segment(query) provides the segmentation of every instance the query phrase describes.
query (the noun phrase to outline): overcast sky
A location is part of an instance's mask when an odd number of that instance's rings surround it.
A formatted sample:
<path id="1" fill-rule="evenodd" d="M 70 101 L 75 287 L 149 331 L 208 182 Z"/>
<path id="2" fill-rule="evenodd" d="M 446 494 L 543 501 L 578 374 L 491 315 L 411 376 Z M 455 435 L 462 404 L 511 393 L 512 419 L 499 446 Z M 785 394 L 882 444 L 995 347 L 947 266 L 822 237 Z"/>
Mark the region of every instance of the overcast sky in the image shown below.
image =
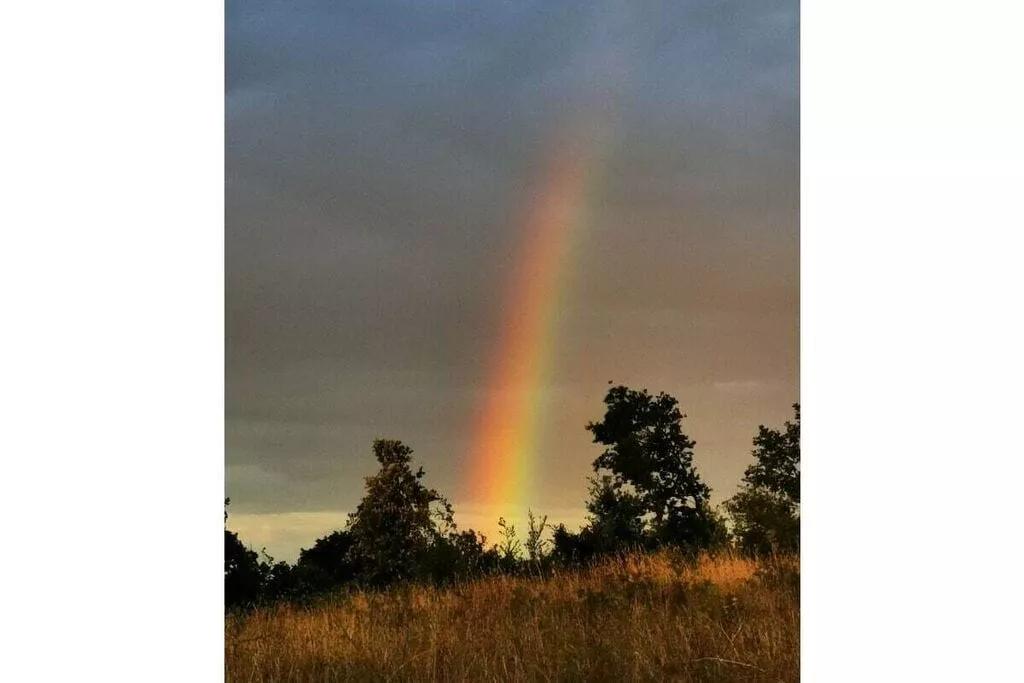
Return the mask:
<path id="1" fill-rule="evenodd" d="M 598 106 L 609 133 L 586 197 L 586 223 L 573 253 L 558 323 L 533 498 L 533 509 L 574 526 L 582 519 L 590 463 L 600 452 L 583 425 L 602 416 L 608 380 L 676 395 L 685 414 L 684 431 L 697 441 L 695 463 L 719 502 L 736 491 L 758 424 L 781 425 L 799 398 L 799 209 L 798 3 L 793 0 L 619 2 L 283 2 L 227 0 L 226 159 L 226 486 L 232 500 L 230 525 L 247 541 L 289 561 L 324 532 L 339 527 L 361 496 L 364 477 L 375 471 L 370 444 L 376 436 L 403 439 L 427 471 L 427 482 L 452 498 L 459 521 L 492 532 L 497 516 L 523 512 L 485 508 L 466 482 L 475 419 L 487 397 L 489 369 L 523 232 L 521 217 L 560 133 Z"/>

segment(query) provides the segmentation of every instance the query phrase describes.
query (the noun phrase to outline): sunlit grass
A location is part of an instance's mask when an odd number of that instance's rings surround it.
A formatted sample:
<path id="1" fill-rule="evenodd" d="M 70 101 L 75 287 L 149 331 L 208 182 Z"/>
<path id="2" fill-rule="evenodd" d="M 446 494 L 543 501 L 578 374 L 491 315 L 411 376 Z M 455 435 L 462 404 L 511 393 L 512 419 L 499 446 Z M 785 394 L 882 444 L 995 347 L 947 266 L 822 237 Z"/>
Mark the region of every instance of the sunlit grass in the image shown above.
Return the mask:
<path id="1" fill-rule="evenodd" d="M 226 664 L 228 681 L 795 681 L 799 680 L 799 561 L 793 557 L 756 561 L 734 556 L 703 556 L 694 564 L 667 553 L 621 557 L 580 572 L 561 571 L 543 578 L 496 576 L 444 589 L 418 586 L 334 596 L 312 607 L 278 606 L 226 619 Z"/>

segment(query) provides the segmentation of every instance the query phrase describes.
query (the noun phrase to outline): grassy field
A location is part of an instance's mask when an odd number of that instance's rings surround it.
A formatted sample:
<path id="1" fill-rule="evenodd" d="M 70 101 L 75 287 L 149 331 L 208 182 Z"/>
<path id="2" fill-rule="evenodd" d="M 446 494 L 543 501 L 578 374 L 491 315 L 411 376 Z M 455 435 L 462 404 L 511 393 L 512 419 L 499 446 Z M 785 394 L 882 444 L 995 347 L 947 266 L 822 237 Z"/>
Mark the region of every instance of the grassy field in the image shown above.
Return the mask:
<path id="1" fill-rule="evenodd" d="M 233 681 L 798 681 L 799 677 L 799 562 L 794 558 L 778 558 L 757 562 L 737 557 L 702 557 L 694 566 L 668 554 L 623 557 L 582 572 L 562 572 L 546 578 L 493 577 L 446 589 L 407 587 L 380 593 L 361 592 L 340 595 L 308 608 L 278 606 L 226 620 L 226 680 Z"/>

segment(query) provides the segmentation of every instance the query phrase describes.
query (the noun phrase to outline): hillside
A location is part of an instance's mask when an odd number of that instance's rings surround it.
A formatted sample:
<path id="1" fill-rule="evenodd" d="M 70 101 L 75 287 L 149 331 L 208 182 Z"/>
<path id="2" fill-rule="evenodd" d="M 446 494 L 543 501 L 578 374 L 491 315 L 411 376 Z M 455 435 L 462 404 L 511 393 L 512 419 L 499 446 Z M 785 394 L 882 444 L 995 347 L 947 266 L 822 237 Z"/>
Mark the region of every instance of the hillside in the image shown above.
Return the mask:
<path id="1" fill-rule="evenodd" d="M 799 561 L 795 558 L 776 558 L 759 562 L 734 556 L 703 556 L 694 564 L 664 551 L 656 555 L 634 555 L 607 561 L 583 572 L 555 572 L 543 577 L 495 576 L 447 588 L 408 586 L 377 592 L 356 591 L 334 596 L 307 607 L 280 605 L 229 617 L 226 623 L 226 675 L 228 681 L 795 681 L 799 680 Z"/>

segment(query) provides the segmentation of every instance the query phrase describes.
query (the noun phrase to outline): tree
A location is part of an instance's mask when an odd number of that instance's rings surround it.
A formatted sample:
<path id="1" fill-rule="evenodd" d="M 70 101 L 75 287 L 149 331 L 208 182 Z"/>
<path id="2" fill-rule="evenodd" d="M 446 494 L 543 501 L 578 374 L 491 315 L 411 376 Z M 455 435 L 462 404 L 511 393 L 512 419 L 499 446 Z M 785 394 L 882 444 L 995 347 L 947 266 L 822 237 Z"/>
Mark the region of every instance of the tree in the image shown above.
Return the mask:
<path id="1" fill-rule="evenodd" d="M 724 504 L 733 522 L 733 532 L 740 550 L 749 555 L 766 555 L 775 552 L 799 552 L 799 516 L 795 514 L 791 505 L 786 499 L 763 488 L 746 486 Z"/>
<path id="2" fill-rule="evenodd" d="M 756 462 L 745 470 L 744 481 L 749 485 L 767 490 L 782 497 L 795 505 L 800 504 L 800 404 L 792 405 L 795 415 L 793 422 L 785 422 L 783 431 L 773 430 L 760 425 L 758 433 L 753 442 L 755 447 L 753 453 Z"/>
<path id="3" fill-rule="evenodd" d="M 224 564 L 225 596 L 225 608 L 255 604 L 260 599 L 264 578 L 264 569 L 261 565 L 256 552 L 246 547 L 239 538 L 237 533 L 228 530 L 226 526 L 228 515 L 227 508 L 231 499 L 225 498 L 225 541 Z"/>
<path id="4" fill-rule="evenodd" d="M 471 529 L 461 531 L 453 531 L 440 539 L 431 546 L 424 567 L 424 576 L 436 584 L 443 584 L 480 575 L 498 567 L 500 560 L 497 550 L 486 550 L 486 538 Z"/>
<path id="5" fill-rule="evenodd" d="M 284 561 L 277 561 L 267 553 L 264 547 L 261 551 L 262 559 L 260 565 L 263 578 L 261 590 L 261 599 L 268 602 L 299 599 L 313 592 L 314 588 L 301 579 L 301 572 L 295 567 Z"/>
<path id="6" fill-rule="evenodd" d="M 650 538 L 645 529 L 644 515 L 647 511 L 641 497 L 625 487 L 622 481 L 615 479 L 610 475 L 604 475 L 599 478 L 591 478 L 588 491 L 591 496 L 586 505 L 589 514 L 586 535 L 582 540 L 597 553 L 606 553 L 620 550 L 641 548 L 650 545 Z"/>
<path id="7" fill-rule="evenodd" d="M 584 563 L 593 557 L 595 550 L 591 541 L 591 533 L 588 527 L 576 533 L 569 531 L 563 523 L 553 529 L 552 538 L 552 554 L 556 561 L 564 565 L 576 565 Z"/>
<path id="8" fill-rule="evenodd" d="M 349 520 L 348 530 L 352 537 L 351 558 L 359 567 L 362 575 L 369 583 L 376 585 L 416 578 L 422 575 L 426 557 L 432 547 L 455 529 L 451 504 L 435 490 L 424 486 L 421 481 L 425 474 L 422 466 L 414 472 L 411 466 L 411 449 L 399 441 L 378 439 L 373 444 L 374 456 L 381 465 L 377 475 L 366 478 L 366 494 Z"/>
<path id="9" fill-rule="evenodd" d="M 733 547 L 733 536 L 729 528 L 728 522 L 727 511 L 723 512 L 721 508 L 709 508 L 707 511 L 708 523 L 710 530 L 707 548 L 712 551 L 729 550 Z"/>
<path id="10" fill-rule="evenodd" d="M 761 425 L 753 441 L 754 448 L 752 452 L 755 462 L 746 469 L 741 490 L 724 505 L 733 520 L 733 530 L 742 551 L 756 555 L 774 552 L 798 552 L 800 525 L 800 405 L 794 404 L 795 419 L 786 422 L 783 430 L 774 430 Z"/>
<path id="11" fill-rule="evenodd" d="M 350 551 L 354 543 L 353 535 L 347 530 L 333 532 L 317 540 L 311 549 L 301 549 L 296 567 L 302 577 L 313 590 L 324 590 L 353 580 L 356 575 L 356 568 L 350 556 Z"/>
<path id="12" fill-rule="evenodd" d="M 624 386 L 615 386 L 609 390 L 604 400 L 606 411 L 603 421 L 589 423 L 586 428 L 594 435 L 594 441 L 607 447 L 593 463 L 595 473 L 607 472 L 606 479 L 597 480 L 592 488 L 591 513 L 599 517 L 608 515 L 607 508 L 625 508 L 625 512 L 617 512 L 610 517 L 617 519 L 635 518 L 635 511 L 641 511 L 644 530 L 658 542 L 693 548 L 708 547 L 715 533 L 714 520 L 708 505 L 710 490 L 701 480 L 693 465 L 692 459 L 695 443 L 682 432 L 682 415 L 675 398 L 663 392 L 654 397 L 646 391 L 631 390 Z"/>

